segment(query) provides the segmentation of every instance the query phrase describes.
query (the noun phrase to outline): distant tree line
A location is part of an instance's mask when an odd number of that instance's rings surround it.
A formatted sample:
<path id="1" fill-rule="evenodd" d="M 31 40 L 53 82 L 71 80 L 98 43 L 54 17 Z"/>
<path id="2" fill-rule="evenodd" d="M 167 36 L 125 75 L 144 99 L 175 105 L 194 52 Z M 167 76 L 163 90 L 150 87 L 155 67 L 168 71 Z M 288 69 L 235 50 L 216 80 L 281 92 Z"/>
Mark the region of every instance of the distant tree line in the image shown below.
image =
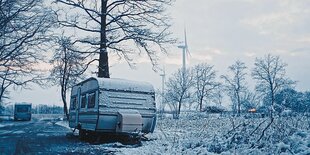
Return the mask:
<path id="1" fill-rule="evenodd" d="M 183 74 L 181 69 L 172 74 L 166 83 L 166 89 L 162 96 L 172 111 L 174 111 L 176 118 L 179 116 L 181 109 L 195 109 L 198 111 L 210 111 L 216 105 L 221 109 L 222 100 L 225 95 L 230 99 L 232 112 L 237 115 L 255 109 L 256 112 L 262 112 L 273 118 L 273 115 L 289 110 L 293 112 L 310 112 L 310 107 L 309 92 L 299 92 L 294 89 L 296 84 L 297 83 L 286 76 L 286 68 L 287 64 L 282 61 L 279 56 L 274 56 L 269 54 L 263 57 L 255 59 L 254 66 L 250 71 L 245 64 L 244 62 L 238 61 L 228 67 L 227 75 L 217 76 L 213 66 L 205 63 L 200 64 L 188 69 Z M 255 90 L 250 90 L 247 81 L 251 80 L 256 81 Z"/>
<path id="2" fill-rule="evenodd" d="M 32 114 L 63 114 L 63 108 L 62 106 L 50 105 L 38 104 L 40 105 L 33 105 L 32 108 Z M 8 105 L 4 107 L 3 106 L 3 110 L 1 114 L 0 112 L 1 115 L 3 112 L 3 114 L 12 115 L 14 112 L 14 105 L 10 104 L 12 105 Z"/>
<path id="3" fill-rule="evenodd" d="M 32 109 L 32 113 L 35 114 L 63 114 L 63 108 L 62 106 L 50 105 L 36 105 L 38 106 L 34 106 Z"/>

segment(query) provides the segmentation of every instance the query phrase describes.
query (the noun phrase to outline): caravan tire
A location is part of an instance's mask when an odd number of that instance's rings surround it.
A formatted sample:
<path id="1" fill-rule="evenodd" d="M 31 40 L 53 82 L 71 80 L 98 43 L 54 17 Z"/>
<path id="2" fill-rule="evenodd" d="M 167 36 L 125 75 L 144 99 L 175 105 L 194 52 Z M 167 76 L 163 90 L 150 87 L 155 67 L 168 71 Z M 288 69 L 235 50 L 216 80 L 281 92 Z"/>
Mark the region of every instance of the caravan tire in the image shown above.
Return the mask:
<path id="1" fill-rule="evenodd" d="M 87 135 L 86 130 L 80 129 L 79 132 L 79 139 L 84 140 L 86 137 L 86 133 Z"/>

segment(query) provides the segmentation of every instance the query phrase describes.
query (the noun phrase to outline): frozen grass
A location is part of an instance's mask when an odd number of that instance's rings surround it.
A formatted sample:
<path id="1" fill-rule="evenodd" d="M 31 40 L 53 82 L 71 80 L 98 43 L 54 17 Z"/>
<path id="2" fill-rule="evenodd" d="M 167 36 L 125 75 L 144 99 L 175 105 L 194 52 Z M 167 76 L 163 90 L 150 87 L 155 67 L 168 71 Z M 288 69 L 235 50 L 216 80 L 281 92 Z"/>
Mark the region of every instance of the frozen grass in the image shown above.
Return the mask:
<path id="1" fill-rule="evenodd" d="M 32 119 L 37 119 L 41 121 L 45 121 L 56 120 L 63 120 L 63 114 L 32 114 Z"/>

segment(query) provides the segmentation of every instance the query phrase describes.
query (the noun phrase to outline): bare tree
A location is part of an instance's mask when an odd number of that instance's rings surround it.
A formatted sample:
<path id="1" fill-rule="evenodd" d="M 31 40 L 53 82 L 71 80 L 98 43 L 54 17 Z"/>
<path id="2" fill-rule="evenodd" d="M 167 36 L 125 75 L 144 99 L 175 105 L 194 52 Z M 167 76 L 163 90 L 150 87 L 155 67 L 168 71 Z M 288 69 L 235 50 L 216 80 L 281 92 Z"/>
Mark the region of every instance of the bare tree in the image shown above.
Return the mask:
<path id="1" fill-rule="evenodd" d="M 7 76 L 9 76 L 9 69 L 7 69 L 1 74 L 4 74 L 0 77 L 2 77 L 1 79 L 0 98 L 0 107 L 2 102 L 3 104 L 3 98 L 8 98 L 5 96 L 4 95 L 8 87 L 13 84 L 11 81 L 7 81 Z"/>
<path id="2" fill-rule="evenodd" d="M 65 4 L 67 9 L 59 8 L 56 13 L 58 16 L 58 20 L 61 25 L 83 32 L 84 36 L 77 36 L 76 44 L 77 44 L 81 47 L 85 47 L 81 53 L 94 53 L 99 55 L 98 77 L 104 77 L 109 78 L 108 50 L 117 54 L 121 58 L 123 58 L 130 64 L 133 60 L 130 54 L 146 52 L 154 67 L 157 63 L 157 59 L 156 52 L 161 51 L 166 52 L 165 44 L 170 43 L 175 43 L 174 39 L 169 38 L 171 32 L 168 32 L 168 28 L 170 27 L 168 15 L 165 14 L 166 7 L 170 5 L 173 0 L 95 0 L 91 1 L 81 0 L 54 0 L 58 4 Z"/>
<path id="3" fill-rule="evenodd" d="M 82 79 L 82 75 L 85 71 L 86 70 L 85 63 L 85 59 L 88 55 L 83 55 L 74 51 L 77 49 L 72 44 L 70 38 L 62 36 L 62 37 L 57 38 L 56 42 L 56 46 L 58 46 L 55 51 L 54 54 L 53 58 L 50 62 L 53 66 L 53 70 L 52 68 L 50 77 L 51 75 L 52 80 L 55 85 L 59 85 L 61 90 L 61 97 L 63 102 L 64 108 L 64 113 L 68 120 L 69 114 L 68 116 L 67 101 L 67 91 L 80 80 Z"/>
<path id="4" fill-rule="evenodd" d="M 169 79 L 166 84 L 166 90 L 165 97 L 167 101 L 165 102 L 169 103 L 173 110 L 174 110 L 176 118 L 178 118 L 181 110 L 182 105 L 187 99 L 187 101 L 191 98 L 191 94 L 190 89 L 192 88 L 193 84 L 193 78 L 190 73 L 190 70 L 187 69 L 183 75 L 183 69 L 180 69 L 172 75 Z M 183 77 L 184 74 L 184 79 Z"/>
<path id="5" fill-rule="evenodd" d="M 214 103 L 215 103 L 219 106 L 222 106 L 224 95 L 223 85 L 221 84 L 215 89 L 215 93 L 214 93 L 212 98 Z"/>
<path id="6" fill-rule="evenodd" d="M 8 98 L 7 94 L 8 96 L 8 93 L 7 88 L 14 83 L 11 82 L 6 80 L 7 78 L 8 75 L 9 77 L 9 69 L 7 69 L 1 73 L 4 74 L 0 77 L 2 77 L 0 80 L 1 80 L 0 83 L 1 81 L 0 86 L 0 114 L 4 109 L 4 99 Z"/>
<path id="7" fill-rule="evenodd" d="M 214 71 L 213 66 L 211 66 L 205 63 L 204 63 L 196 65 L 193 69 L 193 79 L 194 83 L 195 95 L 197 102 L 199 106 L 199 110 L 202 111 L 203 109 L 203 103 L 205 103 L 208 99 L 210 100 L 215 92 L 216 88 L 219 87 L 220 84 L 219 83 L 215 81 L 216 76 L 216 72 Z"/>
<path id="8" fill-rule="evenodd" d="M 229 66 L 228 69 L 231 74 L 230 76 L 228 75 L 222 75 L 221 78 L 224 79 L 225 85 L 225 89 L 228 94 L 230 97 L 233 104 L 233 110 L 237 110 L 238 116 L 241 112 L 241 99 L 242 93 L 244 93 L 245 92 L 247 88 L 245 78 L 246 74 L 245 69 L 247 68 L 244 63 L 240 61 L 236 61 L 233 65 Z"/>
<path id="9" fill-rule="evenodd" d="M 273 118 L 274 107 L 275 99 L 275 95 L 285 88 L 291 87 L 291 86 L 296 83 L 290 79 L 286 76 L 286 69 L 287 64 L 281 61 L 279 56 L 273 56 L 269 54 L 263 58 L 256 58 L 255 62 L 255 66 L 252 72 L 252 77 L 257 81 L 256 90 L 262 94 L 265 98 L 267 98 L 269 103 L 270 117 Z"/>
<path id="10" fill-rule="evenodd" d="M 43 60 L 43 48 L 48 39 L 45 35 L 53 25 L 54 19 L 51 13 L 51 10 L 45 7 L 42 0 L 0 0 L 0 65 L 1 93 L 0 100 L 8 87 L 13 86 L 18 86 L 25 87 L 30 82 L 39 82 L 42 78 L 39 73 L 39 70 L 36 65 Z"/>

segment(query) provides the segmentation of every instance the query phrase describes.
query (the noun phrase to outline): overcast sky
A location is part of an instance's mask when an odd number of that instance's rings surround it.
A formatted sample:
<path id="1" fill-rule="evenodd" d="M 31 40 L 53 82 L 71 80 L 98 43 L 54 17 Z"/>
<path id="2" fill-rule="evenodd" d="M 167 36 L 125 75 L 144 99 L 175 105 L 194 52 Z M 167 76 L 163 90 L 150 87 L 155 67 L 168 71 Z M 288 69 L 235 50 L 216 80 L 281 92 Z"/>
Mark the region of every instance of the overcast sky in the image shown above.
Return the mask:
<path id="1" fill-rule="evenodd" d="M 287 71 L 288 76 L 294 80 L 298 81 L 296 88 L 301 91 L 310 90 L 310 73 L 309 69 L 310 65 L 310 0 L 176 0 L 173 6 L 168 10 L 173 18 L 173 26 L 171 29 L 175 36 L 182 39 L 184 26 L 186 25 L 189 48 L 192 56 L 187 59 L 189 67 L 201 62 L 206 62 L 214 66 L 219 75 L 226 74 L 227 67 L 237 60 L 245 62 L 248 67 L 249 75 L 254 62 L 255 57 L 261 57 L 269 53 L 274 55 L 278 55 L 288 64 Z M 154 72 L 149 62 L 144 57 L 137 60 L 136 70 L 128 67 L 127 63 L 121 62 L 110 61 L 111 69 L 111 77 L 151 82 L 158 89 L 161 85 L 161 78 L 158 73 Z M 11 90 L 11 102 L 29 102 L 35 104 L 52 104 L 61 105 L 60 92 L 57 88 L 43 89 L 34 85 L 32 90 Z M 181 50 L 177 48 L 171 48 L 168 55 L 160 54 L 161 59 L 161 63 L 166 69 L 167 77 L 181 66 Z M 249 79 L 249 84 L 253 86 L 255 83 Z"/>

